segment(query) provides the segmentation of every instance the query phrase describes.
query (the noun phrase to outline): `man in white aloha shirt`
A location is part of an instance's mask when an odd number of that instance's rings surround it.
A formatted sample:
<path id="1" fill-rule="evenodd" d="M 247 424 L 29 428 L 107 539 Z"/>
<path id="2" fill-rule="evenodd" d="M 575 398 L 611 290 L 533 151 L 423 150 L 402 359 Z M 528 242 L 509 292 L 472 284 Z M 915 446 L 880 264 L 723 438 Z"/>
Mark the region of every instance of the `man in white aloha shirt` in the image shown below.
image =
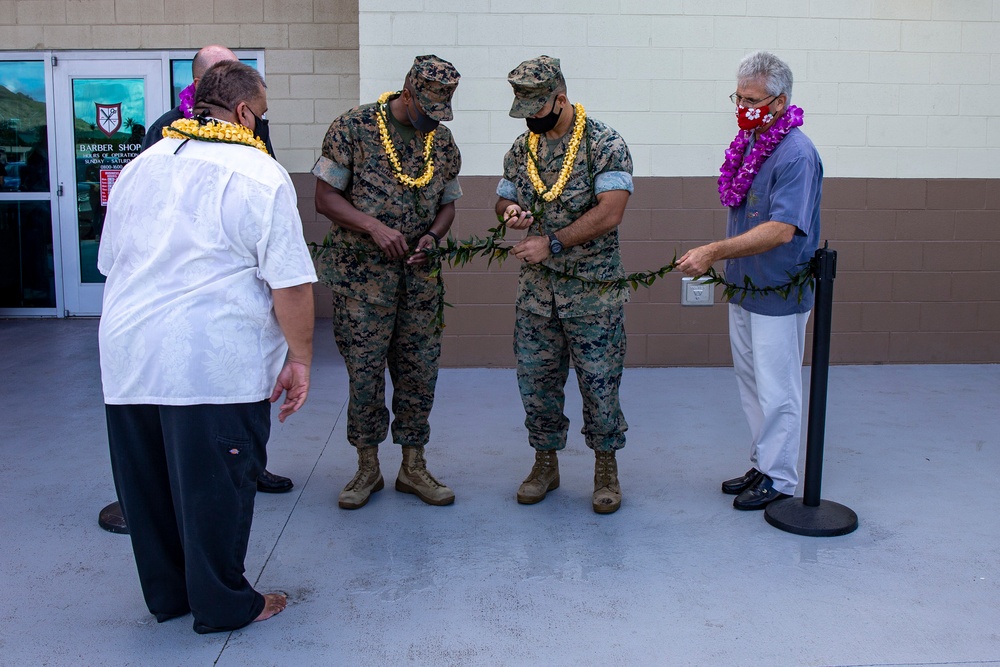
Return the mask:
<path id="1" fill-rule="evenodd" d="M 258 594 L 243 575 L 258 475 L 266 463 L 265 447 L 270 429 L 270 404 L 287 392 L 278 416 L 281 421 L 300 408 L 308 395 L 314 321 L 312 287 L 317 278 L 303 235 L 293 186 L 287 172 L 266 151 L 252 131 L 268 107 L 263 82 L 256 70 L 229 60 L 211 67 L 199 84 L 196 108 L 218 120 L 201 125 L 195 119 L 175 121 L 191 138 L 165 138 L 128 164 L 112 189 L 97 267 L 107 276 L 100 332 L 101 366 L 114 480 L 129 528 L 142 590 L 149 609 L 160 622 L 192 612 L 197 633 L 232 630 L 273 615 L 285 607 L 284 594 Z"/>

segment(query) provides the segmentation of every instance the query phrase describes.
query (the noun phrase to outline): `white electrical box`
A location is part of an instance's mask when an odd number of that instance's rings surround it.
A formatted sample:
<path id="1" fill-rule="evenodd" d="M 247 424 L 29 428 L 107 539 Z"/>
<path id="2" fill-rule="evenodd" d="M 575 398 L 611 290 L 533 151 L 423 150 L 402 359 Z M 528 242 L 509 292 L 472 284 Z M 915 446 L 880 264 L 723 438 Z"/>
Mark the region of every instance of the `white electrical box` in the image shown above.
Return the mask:
<path id="1" fill-rule="evenodd" d="M 688 306 L 712 306 L 714 302 L 714 285 L 709 282 L 707 278 L 703 277 L 698 278 L 684 277 L 681 283 L 681 305 Z"/>

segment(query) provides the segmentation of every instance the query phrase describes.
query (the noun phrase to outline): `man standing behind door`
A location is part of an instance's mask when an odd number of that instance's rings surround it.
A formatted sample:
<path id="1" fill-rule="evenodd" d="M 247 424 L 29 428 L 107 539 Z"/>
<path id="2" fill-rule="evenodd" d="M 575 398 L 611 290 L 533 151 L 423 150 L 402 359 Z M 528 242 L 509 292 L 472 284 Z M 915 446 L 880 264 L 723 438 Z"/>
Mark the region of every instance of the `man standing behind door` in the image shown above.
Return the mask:
<path id="1" fill-rule="evenodd" d="M 238 56 L 228 48 L 220 45 L 210 45 L 198 50 L 192 61 L 192 83 L 181 91 L 178 106 L 167 111 L 148 128 L 142 143 L 142 150 L 146 150 L 162 138 L 162 129 L 168 126 L 173 122 L 182 118 L 191 118 L 193 114 L 193 104 L 197 85 L 204 74 L 212 65 L 224 61 L 238 60 Z M 257 135 L 265 142 L 269 154 L 274 158 L 274 152 L 267 132 L 265 127 L 257 127 Z"/>

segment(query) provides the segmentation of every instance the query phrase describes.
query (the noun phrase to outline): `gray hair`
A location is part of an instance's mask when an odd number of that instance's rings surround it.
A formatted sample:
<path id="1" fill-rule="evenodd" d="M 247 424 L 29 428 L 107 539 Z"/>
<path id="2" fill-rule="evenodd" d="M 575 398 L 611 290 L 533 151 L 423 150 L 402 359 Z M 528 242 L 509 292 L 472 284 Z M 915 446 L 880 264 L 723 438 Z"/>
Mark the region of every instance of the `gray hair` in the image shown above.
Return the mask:
<path id="1" fill-rule="evenodd" d="M 786 105 L 791 103 L 793 82 L 793 75 L 787 64 L 776 56 L 768 52 L 758 51 L 745 56 L 740 63 L 737 73 L 737 82 L 741 84 L 756 81 L 762 82 L 769 95 L 775 96 L 784 94 L 786 98 Z"/>

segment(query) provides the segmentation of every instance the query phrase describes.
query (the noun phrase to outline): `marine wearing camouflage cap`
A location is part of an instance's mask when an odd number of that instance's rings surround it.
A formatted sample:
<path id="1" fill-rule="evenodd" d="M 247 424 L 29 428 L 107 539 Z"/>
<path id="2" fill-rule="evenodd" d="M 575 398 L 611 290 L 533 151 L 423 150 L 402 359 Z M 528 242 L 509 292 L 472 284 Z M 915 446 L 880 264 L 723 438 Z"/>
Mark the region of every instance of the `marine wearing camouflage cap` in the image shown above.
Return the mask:
<path id="1" fill-rule="evenodd" d="M 509 73 L 508 80 L 513 89 L 515 98 L 509 114 L 513 118 L 529 118 L 538 113 L 556 90 L 565 86 L 565 81 L 561 72 L 559 59 L 543 55 L 536 58 L 525 61 Z"/>
<path id="2" fill-rule="evenodd" d="M 398 491 L 415 494 L 431 506 L 454 503 L 454 492 L 434 478 L 427 469 L 424 448 L 430 441 L 429 415 L 433 406 L 441 347 L 441 328 L 438 316 L 444 294 L 440 274 L 419 250 L 430 248 L 450 230 L 456 201 L 463 194 L 458 179 L 462 158 L 449 128 L 437 121 L 453 119 L 450 101 L 460 78 L 453 65 L 433 55 L 417 56 L 406 78 L 404 91 L 384 93 L 375 104 L 364 104 L 340 115 L 329 127 L 313 172 L 316 177 L 316 211 L 331 220 L 328 249 L 322 256 L 321 278 L 333 291 L 333 335 L 345 362 L 349 378 L 349 403 L 347 411 L 347 441 L 357 448 L 358 471 L 338 497 L 339 508 L 358 509 L 385 485 L 378 459 L 378 449 L 390 432 L 390 412 L 386 406 L 386 367 L 393 380 L 391 440 L 402 448 L 403 460 L 395 486 Z M 352 222 L 351 208 L 369 220 L 366 228 Z"/>
<path id="3" fill-rule="evenodd" d="M 451 63 L 434 55 L 422 55 L 416 57 L 408 74 L 407 79 L 413 90 L 424 113 L 434 121 L 449 121 L 453 119 L 451 100 L 459 82 L 460 74 Z"/>
<path id="4" fill-rule="evenodd" d="M 559 60 L 546 55 L 520 63 L 508 76 L 515 97 L 509 116 L 527 119 L 528 130 L 517 137 L 504 159 L 503 176 L 497 188 L 496 212 L 507 220 L 511 229 L 526 229 L 528 235 L 514 247 L 512 254 L 522 260 L 515 314 L 514 352 L 529 444 L 535 449 L 535 464 L 516 492 L 518 504 L 535 504 L 560 485 L 557 453 L 566 446 L 569 420 L 564 413 L 569 360 L 573 361 L 583 406 L 585 444 L 595 451 L 593 510 L 604 515 L 618 510 L 622 497 L 615 452 L 625 446 L 627 424 L 619 400 L 626 345 L 624 310 L 629 290 L 595 290 L 580 282 L 555 278 L 550 271 L 602 280 L 623 276 L 618 229 L 629 194 L 633 191 L 631 155 L 623 138 L 612 128 L 586 115 L 584 106 L 569 104 Z M 591 215 L 614 224 L 602 229 L 579 220 Z M 541 120 L 548 130 L 535 130 Z M 539 119 L 545 108 L 553 110 Z"/>

